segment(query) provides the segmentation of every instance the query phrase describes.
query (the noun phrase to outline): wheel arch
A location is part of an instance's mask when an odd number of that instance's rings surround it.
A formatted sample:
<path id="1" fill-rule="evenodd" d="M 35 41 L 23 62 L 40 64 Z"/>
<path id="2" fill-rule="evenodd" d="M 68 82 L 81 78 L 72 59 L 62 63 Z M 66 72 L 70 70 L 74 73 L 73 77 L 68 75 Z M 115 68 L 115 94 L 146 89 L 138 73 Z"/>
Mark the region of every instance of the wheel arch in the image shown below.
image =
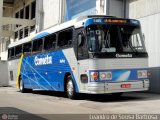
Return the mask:
<path id="1" fill-rule="evenodd" d="M 76 81 L 74 77 L 70 72 L 66 72 L 64 76 L 64 90 L 66 93 L 66 85 L 68 77 L 71 76 L 73 82 L 75 87 L 76 92 L 78 93 L 78 86 Z"/>

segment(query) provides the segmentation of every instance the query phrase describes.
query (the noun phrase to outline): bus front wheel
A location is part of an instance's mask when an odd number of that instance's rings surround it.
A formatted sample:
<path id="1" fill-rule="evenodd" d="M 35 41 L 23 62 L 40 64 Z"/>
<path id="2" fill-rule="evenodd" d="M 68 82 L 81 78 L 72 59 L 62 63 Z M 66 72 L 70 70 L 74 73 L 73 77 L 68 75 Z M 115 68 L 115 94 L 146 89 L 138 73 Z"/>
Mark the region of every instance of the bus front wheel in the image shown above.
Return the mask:
<path id="1" fill-rule="evenodd" d="M 76 92 L 74 84 L 71 76 L 68 76 L 66 86 L 66 90 L 67 94 L 70 99 L 75 99 L 76 97 Z"/>

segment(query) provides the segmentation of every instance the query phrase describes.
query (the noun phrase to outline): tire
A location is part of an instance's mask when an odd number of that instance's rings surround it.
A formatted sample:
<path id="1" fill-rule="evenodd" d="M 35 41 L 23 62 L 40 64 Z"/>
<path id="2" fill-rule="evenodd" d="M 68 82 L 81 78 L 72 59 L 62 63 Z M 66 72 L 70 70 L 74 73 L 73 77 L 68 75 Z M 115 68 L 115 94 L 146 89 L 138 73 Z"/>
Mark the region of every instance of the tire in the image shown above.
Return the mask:
<path id="1" fill-rule="evenodd" d="M 77 98 L 76 97 L 76 93 L 75 86 L 71 77 L 72 76 L 68 76 L 66 86 L 66 90 L 68 98 L 73 99 Z"/>
<path id="2" fill-rule="evenodd" d="M 26 91 L 26 89 L 24 87 L 23 81 L 21 77 L 18 79 L 20 79 L 19 82 L 19 90 L 21 93 L 25 93 Z"/>
<path id="3" fill-rule="evenodd" d="M 123 93 L 124 92 L 119 92 L 121 93 L 113 93 L 111 94 L 115 97 L 121 97 Z"/>

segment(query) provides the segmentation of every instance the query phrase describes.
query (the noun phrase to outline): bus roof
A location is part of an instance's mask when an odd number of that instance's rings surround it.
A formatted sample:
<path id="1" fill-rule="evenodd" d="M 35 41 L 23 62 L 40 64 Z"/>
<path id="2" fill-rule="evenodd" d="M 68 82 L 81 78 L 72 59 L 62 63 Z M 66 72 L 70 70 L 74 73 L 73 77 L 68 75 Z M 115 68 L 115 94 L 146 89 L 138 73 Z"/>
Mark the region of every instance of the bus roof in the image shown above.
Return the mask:
<path id="1" fill-rule="evenodd" d="M 16 42 L 11 43 L 8 47 L 9 48 L 13 48 L 11 47 L 17 46 L 30 41 L 33 40 L 40 38 L 41 38 L 50 34 L 53 33 L 60 31 L 67 28 L 72 27 L 78 28 L 84 26 L 83 22 L 84 23 L 88 18 L 117 18 L 113 16 L 97 15 L 91 15 L 89 16 L 82 16 L 69 21 L 58 25 L 52 26 L 51 27 L 44 30 L 39 33 L 31 35 L 32 36 L 27 37 Z"/>

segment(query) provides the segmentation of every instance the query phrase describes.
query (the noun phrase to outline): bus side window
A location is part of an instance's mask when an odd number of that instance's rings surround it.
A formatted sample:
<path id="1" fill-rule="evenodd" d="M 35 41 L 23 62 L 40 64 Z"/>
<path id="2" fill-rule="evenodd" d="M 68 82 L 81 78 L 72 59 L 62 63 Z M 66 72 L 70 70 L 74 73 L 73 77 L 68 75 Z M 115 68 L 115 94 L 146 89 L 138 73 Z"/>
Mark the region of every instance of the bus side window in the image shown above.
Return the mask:
<path id="1" fill-rule="evenodd" d="M 72 43 L 72 36 L 73 34 L 72 29 L 68 29 L 68 30 L 63 31 L 59 33 L 58 40 L 58 47 L 69 47 Z"/>
<path id="2" fill-rule="evenodd" d="M 82 33 L 79 33 L 78 36 L 78 56 L 83 56 L 83 49 L 84 41 L 84 37 Z"/>
<path id="3" fill-rule="evenodd" d="M 16 47 L 15 50 L 15 57 L 20 57 L 22 54 L 22 45 L 20 45 Z"/>
<path id="4" fill-rule="evenodd" d="M 11 50 L 11 47 L 8 51 L 8 59 L 11 59 L 12 48 Z"/>
<path id="5" fill-rule="evenodd" d="M 77 41 L 78 45 L 77 44 L 78 47 L 78 59 L 82 59 L 88 57 L 88 52 L 87 41 L 86 40 L 83 32 L 79 32 L 77 38 L 78 36 L 77 40 L 78 38 L 78 43 Z"/>
<path id="6" fill-rule="evenodd" d="M 31 52 L 31 42 L 27 42 L 29 43 L 25 43 L 23 47 L 23 53 L 26 54 L 30 54 Z"/>
<path id="7" fill-rule="evenodd" d="M 48 51 L 46 50 L 52 50 L 53 49 L 54 50 L 56 46 L 56 34 L 51 34 L 53 35 L 50 35 L 46 37 L 45 36 L 44 46 L 44 50 Z"/>
<path id="8" fill-rule="evenodd" d="M 10 59 L 11 59 L 15 57 L 15 48 L 11 48 L 10 51 L 10 57 L 9 55 Z"/>
<path id="9" fill-rule="evenodd" d="M 33 46 L 32 51 L 33 53 L 42 52 L 43 41 L 42 37 L 41 39 L 35 40 L 33 42 Z"/>

